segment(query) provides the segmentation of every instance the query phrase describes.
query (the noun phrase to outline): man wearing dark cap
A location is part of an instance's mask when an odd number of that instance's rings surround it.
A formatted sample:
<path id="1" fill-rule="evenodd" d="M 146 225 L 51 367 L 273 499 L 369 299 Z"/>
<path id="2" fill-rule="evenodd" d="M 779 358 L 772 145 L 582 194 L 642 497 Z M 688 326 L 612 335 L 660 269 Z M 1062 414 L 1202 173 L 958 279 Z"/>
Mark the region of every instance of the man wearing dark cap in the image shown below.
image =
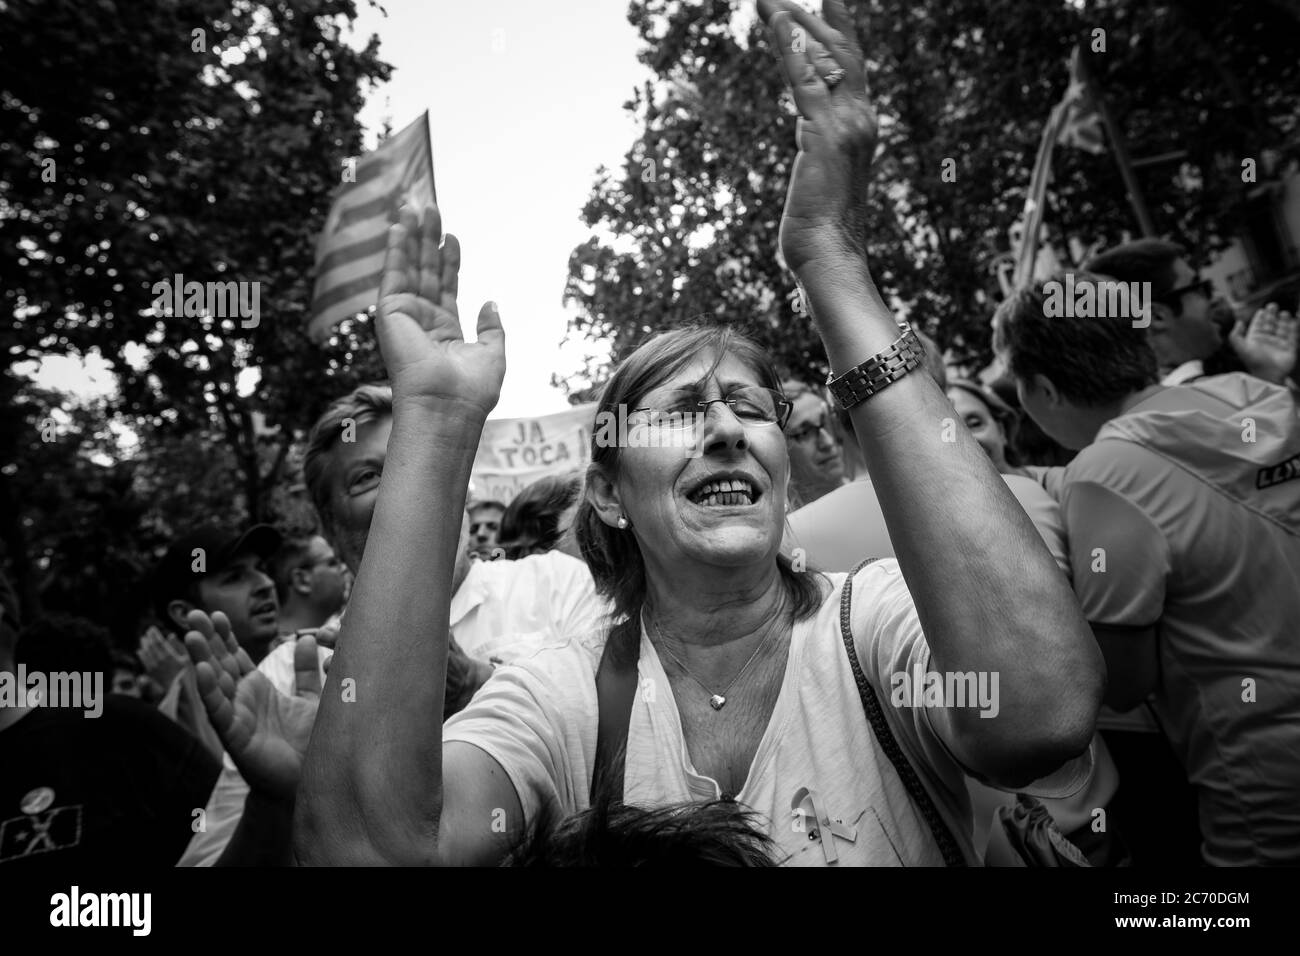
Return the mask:
<path id="1" fill-rule="evenodd" d="M 281 546 L 281 535 L 269 525 L 256 525 L 241 533 L 209 524 L 182 536 L 171 545 L 156 571 L 154 590 L 155 610 L 161 620 L 183 635 L 189 628 L 186 615 L 197 609 L 209 615 L 219 610 L 229 618 L 235 638 L 256 664 L 266 656 L 279 637 L 277 602 L 273 579 L 266 573 L 265 564 Z"/>

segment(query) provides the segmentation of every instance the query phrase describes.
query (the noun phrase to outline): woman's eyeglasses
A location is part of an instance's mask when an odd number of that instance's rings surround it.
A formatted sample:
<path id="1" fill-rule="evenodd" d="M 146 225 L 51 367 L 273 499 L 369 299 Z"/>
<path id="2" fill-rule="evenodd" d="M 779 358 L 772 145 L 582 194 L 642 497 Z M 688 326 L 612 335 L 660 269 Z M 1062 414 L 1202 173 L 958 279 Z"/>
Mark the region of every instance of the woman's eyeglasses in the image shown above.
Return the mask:
<path id="1" fill-rule="evenodd" d="M 777 425 L 783 428 L 792 410 L 792 404 L 781 392 L 761 386 L 745 386 L 732 391 L 723 398 L 706 401 L 688 398 L 665 403 L 657 407 L 644 407 L 633 409 L 628 424 L 645 424 L 658 429 L 677 430 L 695 427 L 704 421 L 710 406 L 723 402 L 744 425 Z"/>

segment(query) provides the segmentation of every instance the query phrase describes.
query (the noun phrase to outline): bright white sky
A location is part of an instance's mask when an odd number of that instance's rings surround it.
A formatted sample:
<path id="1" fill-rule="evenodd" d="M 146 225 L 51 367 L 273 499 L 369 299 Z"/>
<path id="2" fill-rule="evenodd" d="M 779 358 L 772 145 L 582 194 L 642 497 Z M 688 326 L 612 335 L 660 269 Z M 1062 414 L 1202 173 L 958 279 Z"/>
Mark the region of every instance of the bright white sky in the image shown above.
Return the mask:
<path id="1" fill-rule="evenodd" d="M 459 301 L 466 336 L 471 338 L 479 307 L 490 298 L 499 304 L 507 338 L 507 375 L 495 417 L 514 417 L 558 411 L 568 406 L 563 394 L 549 385 L 551 373 L 579 370 L 583 353 L 600 351 L 579 340 L 560 350 L 568 313 L 561 303 L 570 251 L 592 235 L 579 219 L 599 165 L 619 166 L 639 128 L 621 107 L 649 74 L 636 60 L 640 40 L 626 18 L 625 0 L 496 0 L 490 4 L 448 0 L 385 0 L 388 17 L 366 5 L 357 20 L 358 35 L 379 34 L 381 57 L 394 65 L 393 81 L 373 94 L 360 118 L 372 135 L 389 116 L 395 132 L 428 108 L 437 194 L 445 230 L 459 237 L 463 255 Z"/>
<path id="2" fill-rule="evenodd" d="M 371 147 L 386 117 L 398 131 L 428 108 L 437 192 L 445 228 L 460 238 L 464 258 L 460 281 L 460 313 L 470 338 L 480 305 L 489 298 L 498 302 L 507 336 L 508 373 L 495 417 L 517 417 L 559 411 L 568 406 L 563 394 L 549 385 L 551 373 L 577 371 L 584 353 L 600 354 L 600 347 L 578 340 L 561 350 L 568 314 L 561 302 L 570 251 L 592 234 L 579 220 L 599 165 L 618 166 L 639 130 L 622 105 L 649 74 L 636 60 L 640 40 L 627 20 L 625 0 L 497 0 L 487 4 L 454 0 L 384 0 L 387 17 L 360 0 L 356 45 L 374 32 L 381 38 L 380 56 L 395 67 L 391 82 L 371 92 L 361 118 Z M 108 391 L 113 386 L 102 360 L 95 356 L 85 363 L 69 359 L 46 361 L 36 378 L 44 384 L 84 394 Z"/>

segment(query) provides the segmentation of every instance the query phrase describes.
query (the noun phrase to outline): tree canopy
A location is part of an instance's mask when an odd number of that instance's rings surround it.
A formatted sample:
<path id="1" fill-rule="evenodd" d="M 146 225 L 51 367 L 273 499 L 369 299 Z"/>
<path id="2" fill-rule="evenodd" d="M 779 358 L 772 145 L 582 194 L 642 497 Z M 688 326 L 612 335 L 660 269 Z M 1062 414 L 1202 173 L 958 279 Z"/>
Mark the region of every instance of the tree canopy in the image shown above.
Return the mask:
<path id="1" fill-rule="evenodd" d="M 71 563 L 53 542 L 80 539 L 88 550 L 107 533 L 122 553 L 148 556 L 167 534 L 204 517 L 270 518 L 290 441 L 331 398 L 382 371 L 370 334 L 346 324 L 324 350 L 309 343 L 303 330 L 310 299 L 315 241 L 347 157 L 361 153 L 360 111 L 368 88 L 390 76 L 373 36 L 358 49 L 345 34 L 357 14 L 353 0 L 135 0 L 131 3 L 15 0 L 0 7 L 0 115 L 7 136 L 0 146 L 0 335 L 6 356 L 0 386 L 6 406 L 25 408 L 0 446 L 0 509 L 16 516 L 5 525 L 4 544 L 28 602 L 39 602 L 42 563 L 61 563 L 60 589 L 94 588 L 100 562 Z M 37 394 L 14 366 L 51 355 L 96 355 L 109 363 L 119 387 L 104 409 L 77 411 L 72 398 Z M 189 315 L 155 307 L 155 288 L 178 275 L 186 282 L 238 282 L 258 291 L 260 317 L 255 324 L 221 314 Z M 99 416 L 98 440 L 110 441 L 109 418 L 137 441 L 133 452 L 120 444 L 93 462 L 85 445 L 85 415 Z M 206 512 L 193 483 L 174 480 L 187 464 L 203 470 L 215 493 Z M 55 440 L 82 452 L 77 461 L 44 446 L 40 425 L 54 420 Z M 48 495 L 40 494 L 42 455 L 64 463 Z M 124 511 L 108 532 L 110 498 Z M 217 465 L 218 450 L 234 468 Z M 66 414 L 49 420 L 52 404 Z"/>
<path id="2" fill-rule="evenodd" d="M 1290 2 L 1111 0 L 1078 3 L 1061 0 L 847 0 L 856 17 L 881 130 L 868 246 L 873 276 L 890 302 L 969 366 L 989 360 L 989 320 L 999 294 L 994 267 L 1008 251 L 1008 230 L 1021 214 L 1043 125 L 1068 84 L 1067 60 L 1076 43 L 1136 156 L 1183 155 L 1139 170 L 1140 184 L 1159 232 L 1176 236 L 1203 260 L 1230 240 L 1244 194 L 1240 160 L 1272 150 L 1279 161 L 1300 156 L 1300 68 L 1293 51 L 1300 15 Z M 646 45 L 640 57 L 654 76 L 627 104 L 643 130 L 618 170 L 601 169 L 583 217 L 600 234 L 572 252 L 566 299 L 578 308 L 569 335 L 609 343 L 615 361 L 652 332 L 701 316 L 717 316 L 743 326 L 789 371 L 815 381 L 826 376 L 824 354 L 809 320 L 796 312 L 795 283 L 777 262 L 777 231 L 794 150 L 794 112 L 765 30 L 739 0 L 634 0 L 628 16 Z M 1058 236 L 1112 242 L 1137 229 L 1113 157 L 1057 147 L 1046 221 Z M 599 360 L 565 382 L 574 400 L 586 399 L 607 371 Z"/>

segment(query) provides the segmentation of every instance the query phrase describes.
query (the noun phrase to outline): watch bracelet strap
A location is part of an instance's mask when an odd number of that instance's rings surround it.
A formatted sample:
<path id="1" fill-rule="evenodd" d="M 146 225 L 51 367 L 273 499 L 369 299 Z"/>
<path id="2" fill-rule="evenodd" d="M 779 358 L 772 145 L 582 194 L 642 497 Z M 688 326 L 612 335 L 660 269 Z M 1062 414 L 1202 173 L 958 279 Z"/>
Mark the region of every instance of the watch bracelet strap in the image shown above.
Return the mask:
<path id="1" fill-rule="evenodd" d="M 849 410 L 923 364 L 924 356 L 924 347 L 910 326 L 890 346 L 840 375 L 828 377 L 827 384 L 837 403 L 845 410 Z"/>

